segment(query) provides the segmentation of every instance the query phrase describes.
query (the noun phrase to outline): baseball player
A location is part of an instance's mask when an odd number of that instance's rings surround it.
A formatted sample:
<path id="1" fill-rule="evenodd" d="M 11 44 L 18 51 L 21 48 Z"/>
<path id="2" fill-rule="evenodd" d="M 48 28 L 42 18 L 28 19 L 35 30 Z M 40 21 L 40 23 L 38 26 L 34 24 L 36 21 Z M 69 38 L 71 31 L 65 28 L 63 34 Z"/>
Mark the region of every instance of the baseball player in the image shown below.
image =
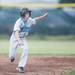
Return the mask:
<path id="1" fill-rule="evenodd" d="M 34 18 L 31 18 L 31 11 L 27 8 L 23 8 L 22 10 L 21 8 L 20 15 L 21 17 L 17 20 L 14 26 L 13 32 L 10 39 L 10 44 L 9 57 L 11 61 L 11 62 L 15 62 L 14 61 L 16 57 L 16 51 L 18 46 L 22 46 L 23 50 L 22 54 L 19 61 L 18 66 L 16 69 L 18 72 L 23 73 L 24 73 L 24 68 L 26 65 L 28 54 L 29 50 L 28 52 L 29 48 L 28 50 L 28 44 L 26 40 L 26 37 L 28 34 L 31 26 L 35 25 L 37 20 L 39 20 L 47 16 L 48 14 L 49 13 L 45 13 L 44 15 Z"/>

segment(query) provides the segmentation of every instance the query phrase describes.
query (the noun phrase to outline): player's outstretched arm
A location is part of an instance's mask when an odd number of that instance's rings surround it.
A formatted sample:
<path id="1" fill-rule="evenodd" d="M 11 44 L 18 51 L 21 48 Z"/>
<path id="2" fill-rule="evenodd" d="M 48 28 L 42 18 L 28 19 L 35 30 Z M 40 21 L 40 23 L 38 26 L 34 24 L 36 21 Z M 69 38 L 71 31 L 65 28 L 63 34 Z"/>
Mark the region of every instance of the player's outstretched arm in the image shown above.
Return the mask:
<path id="1" fill-rule="evenodd" d="M 47 16 L 48 14 L 49 13 L 45 13 L 44 15 L 36 17 L 35 20 L 40 20 Z"/>

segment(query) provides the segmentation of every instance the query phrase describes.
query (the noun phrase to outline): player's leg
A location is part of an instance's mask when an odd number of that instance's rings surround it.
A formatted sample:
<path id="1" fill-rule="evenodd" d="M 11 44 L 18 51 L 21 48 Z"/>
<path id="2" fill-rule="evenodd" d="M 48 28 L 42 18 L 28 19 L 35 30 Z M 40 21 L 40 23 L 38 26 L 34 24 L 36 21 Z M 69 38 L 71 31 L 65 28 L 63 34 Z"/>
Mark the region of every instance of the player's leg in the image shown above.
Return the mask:
<path id="1" fill-rule="evenodd" d="M 18 47 L 18 42 L 16 40 L 10 39 L 10 43 L 9 54 L 9 58 L 11 59 L 11 63 L 12 62 L 15 60 L 17 47 Z"/>
<path id="2" fill-rule="evenodd" d="M 18 65 L 18 68 L 21 68 L 21 71 L 19 72 L 24 72 L 24 68 L 26 65 L 28 54 L 28 49 L 29 51 L 28 46 L 28 44 L 26 40 L 24 39 L 23 38 L 23 43 L 24 43 L 23 47 L 23 51 Z"/>

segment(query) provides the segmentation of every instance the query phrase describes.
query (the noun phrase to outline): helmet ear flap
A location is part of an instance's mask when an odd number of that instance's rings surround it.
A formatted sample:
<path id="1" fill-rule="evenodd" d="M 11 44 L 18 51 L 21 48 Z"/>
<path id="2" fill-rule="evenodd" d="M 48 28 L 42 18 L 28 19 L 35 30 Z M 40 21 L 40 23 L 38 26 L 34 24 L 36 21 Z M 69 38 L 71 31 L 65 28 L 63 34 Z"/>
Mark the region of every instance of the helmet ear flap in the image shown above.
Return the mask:
<path id="1" fill-rule="evenodd" d="M 31 16 L 31 11 L 29 11 L 29 16 Z"/>

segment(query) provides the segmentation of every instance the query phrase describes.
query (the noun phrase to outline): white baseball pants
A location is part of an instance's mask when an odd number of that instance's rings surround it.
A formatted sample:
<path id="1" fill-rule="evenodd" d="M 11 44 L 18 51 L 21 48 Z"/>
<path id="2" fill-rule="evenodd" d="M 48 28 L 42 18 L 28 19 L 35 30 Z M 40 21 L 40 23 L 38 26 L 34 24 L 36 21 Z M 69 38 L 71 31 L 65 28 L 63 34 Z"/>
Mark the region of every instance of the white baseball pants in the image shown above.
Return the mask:
<path id="1" fill-rule="evenodd" d="M 29 48 L 28 50 L 28 44 L 25 38 L 21 38 L 21 39 L 23 42 L 23 50 L 22 54 L 20 58 L 20 60 L 18 64 L 18 67 L 25 67 L 26 65 L 27 60 L 28 56 L 28 52 Z M 11 36 L 10 43 L 10 47 L 9 54 L 9 58 L 14 58 L 15 60 L 16 56 L 16 51 L 19 45 L 18 44 L 17 40 L 16 40 L 12 37 Z"/>

